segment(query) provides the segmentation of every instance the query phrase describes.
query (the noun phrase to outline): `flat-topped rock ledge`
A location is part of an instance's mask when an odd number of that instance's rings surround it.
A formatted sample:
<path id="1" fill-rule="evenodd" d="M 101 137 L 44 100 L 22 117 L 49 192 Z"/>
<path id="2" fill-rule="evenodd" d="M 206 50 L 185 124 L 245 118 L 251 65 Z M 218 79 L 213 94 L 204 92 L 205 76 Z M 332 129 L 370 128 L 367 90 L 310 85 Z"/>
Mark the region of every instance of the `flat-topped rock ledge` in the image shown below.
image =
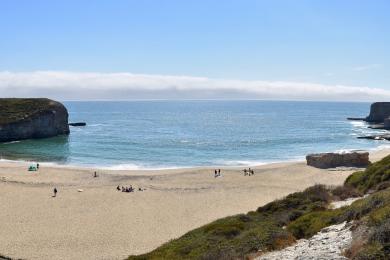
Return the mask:
<path id="1" fill-rule="evenodd" d="M 346 167 L 363 167 L 367 166 L 370 162 L 369 161 L 369 152 L 351 152 L 349 153 L 330 153 L 310 154 L 306 156 L 307 165 L 323 169 L 339 167 L 343 166 Z"/>
<path id="2" fill-rule="evenodd" d="M 66 134 L 69 134 L 68 117 L 68 113 L 64 105 L 56 101 L 44 98 L 5 98 L 0 100 L 0 142 L 6 142 L 27 139 L 43 138 Z"/>

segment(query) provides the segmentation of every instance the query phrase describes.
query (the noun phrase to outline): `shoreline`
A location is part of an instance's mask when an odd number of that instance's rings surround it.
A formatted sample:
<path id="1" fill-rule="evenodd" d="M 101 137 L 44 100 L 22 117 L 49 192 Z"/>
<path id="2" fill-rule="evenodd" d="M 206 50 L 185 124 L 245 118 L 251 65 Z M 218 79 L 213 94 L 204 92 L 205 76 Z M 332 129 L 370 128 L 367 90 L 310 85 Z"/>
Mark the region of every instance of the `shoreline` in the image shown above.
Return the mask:
<path id="1" fill-rule="evenodd" d="M 130 163 L 119 164 L 106 166 L 104 165 L 87 165 L 67 164 L 63 164 L 55 162 L 39 162 L 40 165 L 48 167 L 57 168 L 66 168 L 78 170 L 93 170 L 116 171 L 129 171 L 140 172 L 159 171 L 182 170 L 193 170 L 222 168 L 229 169 L 240 169 L 248 167 L 255 168 L 266 165 L 282 163 L 292 163 L 305 162 L 305 156 L 295 156 L 295 158 L 287 159 L 276 160 L 267 162 L 257 162 L 252 164 L 224 165 L 211 165 L 189 166 L 145 167 Z M 334 153 L 338 153 L 358 151 L 363 151 L 375 154 L 376 153 L 380 153 L 382 151 L 390 150 L 390 143 L 388 144 L 381 144 L 374 148 L 366 149 L 341 149 L 333 151 Z M 0 158 L 0 165 L 4 163 L 8 163 L 23 164 L 27 166 L 38 161 L 28 160 L 18 160 L 20 159 L 13 160 L 2 158 Z M 125 167 L 129 165 L 133 165 L 134 166 Z"/>
<path id="2" fill-rule="evenodd" d="M 98 178 L 93 177 L 93 168 L 81 169 L 77 168 L 41 166 L 38 172 L 28 172 L 24 163 L 0 163 L 0 253 L 13 258 L 32 259 L 123 259 L 129 255 L 145 253 L 172 239 L 179 237 L 189 231 L 223 217 L 252 211 L 269 202 L 316 184 L 339 185 L 353 172 L 361 168 L 318 169 L 309 166 L 302 162 L 274 163 L 253 167 L 255 176 L 243 176 L 242 168 L 222 167 L 222 177 L 214 177 L 213 168 L 200 168 L 165 170 L 98 170 Z M 389 154 L 390 148 L 370 153 L 370 161 L 376 161 Z M 126 186 L 132 185 L 137 191 L 131 193 L 123 193 L 116 190 L 117 185 Z M 54 186 L 58 189 L 57 198 L 52 198 Z M 138 192 L 138 188 L 146 189 Z"/>

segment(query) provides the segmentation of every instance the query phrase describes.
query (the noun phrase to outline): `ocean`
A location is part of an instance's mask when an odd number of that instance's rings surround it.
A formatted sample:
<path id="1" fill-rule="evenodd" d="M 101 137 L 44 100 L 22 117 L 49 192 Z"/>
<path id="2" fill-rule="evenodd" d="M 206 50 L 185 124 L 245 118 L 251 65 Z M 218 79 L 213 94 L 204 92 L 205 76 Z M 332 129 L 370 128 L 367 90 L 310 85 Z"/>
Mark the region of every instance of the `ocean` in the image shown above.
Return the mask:
<path id="1" fill-rule="evenodd" d="M 270 101 L 134 101 L 114 102 L 101 101 L 97 102 L 64 102 L 69 112 L 69 122 L 87 122 L 87 127 L 70 127 L 71 135 L 37 140 L 27 140 L 0 144 L 0 159 L 34 161 L 88 167 L 100 167 L 110 169 L 157 169 L 204 166 L 248 166 L 281 161 L 302 160 L 307 153 L 341 151 L 359 149 L 375 149 L 387 145 L 388 141 L 378 141 L 359 139 L 355 137 L 379 131 L 368 129 L 364 122 L 356 121 L 348 121 L 346 117 L 362 117 L 368 115 L 370 103 L 312 102 Z"/>

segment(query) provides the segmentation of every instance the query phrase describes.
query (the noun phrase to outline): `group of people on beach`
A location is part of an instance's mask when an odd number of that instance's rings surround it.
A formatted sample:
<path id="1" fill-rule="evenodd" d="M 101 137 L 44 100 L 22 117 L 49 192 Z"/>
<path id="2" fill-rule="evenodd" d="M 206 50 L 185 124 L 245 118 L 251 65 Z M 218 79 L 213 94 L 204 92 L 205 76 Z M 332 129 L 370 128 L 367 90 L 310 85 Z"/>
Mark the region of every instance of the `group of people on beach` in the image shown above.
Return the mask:
<path id="1" fill-rule="evenodd" d="M 254 173 L 253 169 L 250 168 L 248 169 L 245 168 L 243 171 L 244 172 L 244 176 L 249 176 L 254 175 Z"/>
<path id="2" fill-rule="evenodd" d="M 220 177 L 221 175 L 221 170 L 219 169 L 217 170 L 216 168 L 214 171 L 214 177 L 217 178 L 215 177 Z"/>
<path id="3" fill-rule="evenodd" d="M 130 187 L 123 187 L 125 186 L 120 187 L 119 184 L 116 189 L 118 190 L 116 191 L 129 192 L 127 193 L 132 192 L 136 191 L 135 190 L 132 186 L 131 184 Z M 143 191 L 146 189 L 138 188 L 138 191 Z"/>
<path id="4" fill-rule="evenodd" d="M 120 188 L 119 184 L 116 189 L 118 190 L 116 191 L 129 192 L 134 192 L 134 189 L 131 184 L 130 187 L 125 187 L 123 186 Z"/>

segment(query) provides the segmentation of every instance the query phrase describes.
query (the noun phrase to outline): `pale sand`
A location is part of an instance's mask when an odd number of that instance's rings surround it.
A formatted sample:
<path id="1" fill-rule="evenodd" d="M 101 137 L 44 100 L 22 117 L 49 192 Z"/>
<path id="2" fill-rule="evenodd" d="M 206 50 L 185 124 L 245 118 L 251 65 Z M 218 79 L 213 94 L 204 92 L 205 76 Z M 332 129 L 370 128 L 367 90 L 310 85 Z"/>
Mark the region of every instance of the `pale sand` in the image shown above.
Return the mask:
<path id="1" fill-rule="evenodd" d="M 237 168 L 222 169 L 222 177 L 214 178 L 213 169 L 191 169 L 148 171 L 114 171 L 98 170 L 99 178 L 92 178 L 93 169 L 62 168 L 42 166 L 39 172 L 31 173 L 26 170 L 26 164 L 4 162 L 0 164 L 0 253 L 11 257 L 29 259 L 122 259 L 129 255 L 147 252 L 172 239 L 180 236 L 188 231 L 219 218 L 240 213 L 245 213 L 273 200 L 315 184 L 340 185 L 354 169 L 334 170 L 322 170 L 306 166 L 304 162 L 278 163 L 256 167 L 254 176 L 246 176 Z M 116 192 L 116 185 L 131 185 L 136 188 L 141 187 L 148 189 L 142 192 L 128 193 Z M 371 161 L 375 161 L 390 153 L 388 149 L 370 154 Z M 54 185 L 59 190 L 57 198 L 52 198 L 52 192 Z"/>

